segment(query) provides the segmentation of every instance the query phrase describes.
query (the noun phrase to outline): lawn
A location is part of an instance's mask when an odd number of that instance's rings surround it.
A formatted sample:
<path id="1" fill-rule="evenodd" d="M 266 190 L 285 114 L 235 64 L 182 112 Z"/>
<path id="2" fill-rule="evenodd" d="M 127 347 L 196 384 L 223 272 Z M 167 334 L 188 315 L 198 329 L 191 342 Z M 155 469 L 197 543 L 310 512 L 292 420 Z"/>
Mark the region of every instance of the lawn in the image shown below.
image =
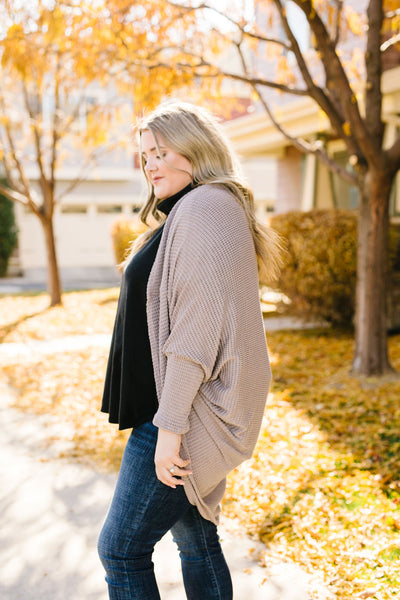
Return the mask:
<path id="1" fill-rule="evenodd" d="M 368 598 L 386 600 L 399 597 L 400 583 L 400 380 L 394 377 L 362 379 L 351 378 L 348 374 L 353 344 L 350 334 L 325 329 L 299 332 L 277 332 L 268 335 L 274 378 L 261 433 L 254 457 L 230 474 L 223 512 L 237 520 L 249 532 L 260 537 L 266 546 L 263 559 L 267 573 L 276 561 L 292 561 L 323 580 L 332 593 L 332 597 L 341 600 Z M 107 417 L 98 411 L 107 357 L 107 349 L 92 347 L 83 351 L 33 355 L 18 361 L 11 359 L 1 367 L 2 374 L 16 391 L 16 404 L 24 410 L 47 414 L 67 425 L 64 433 L 70 442 L 64 455 L 74 459 L 89 462 L 99 469 L 117 469 L 127 434 L 108 424 Z M 46 295 L 0 298 L 0 341 L 5 342 L 23 342 L 76 334 L 106 333 L 111 331 L 116 307 L 117 289 L 66 294 L 64 307 L 46 308 Z M 400 372 L 400 335 L 390 338 L 390 353 L 392 362 Z M 319 598 L 316 587 L 310 596 Z"/>

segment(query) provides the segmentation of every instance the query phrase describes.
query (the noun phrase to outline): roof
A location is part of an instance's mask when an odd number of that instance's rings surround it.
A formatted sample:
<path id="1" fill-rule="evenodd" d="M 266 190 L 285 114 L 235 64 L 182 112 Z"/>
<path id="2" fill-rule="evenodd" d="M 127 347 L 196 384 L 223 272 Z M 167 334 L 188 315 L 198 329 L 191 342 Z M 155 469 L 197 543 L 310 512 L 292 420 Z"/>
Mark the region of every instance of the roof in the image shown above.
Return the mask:
<path id="1" fill-rule="evenodd" d="M 285 147 L 290 145 L 290 140 L 281 133 L 274 125 L 266 113 L 266 111 L 238 118 L 225 124 L 225 130 L 235 148 L 242 155 L 247 156 L 260 154 L 280 155 Z M 301 97 L 274 108 L 274 113 L 279 123 L 294 137 L 309 137 L 322 132 L 327 133 L 331 131 L 329 120 L 325 114 L 315 102 L 309 97 Z M 394 121 L 400 126 L 400 66 L 384 72 L 382 77 L 383 105 L 383 121 Z"/>

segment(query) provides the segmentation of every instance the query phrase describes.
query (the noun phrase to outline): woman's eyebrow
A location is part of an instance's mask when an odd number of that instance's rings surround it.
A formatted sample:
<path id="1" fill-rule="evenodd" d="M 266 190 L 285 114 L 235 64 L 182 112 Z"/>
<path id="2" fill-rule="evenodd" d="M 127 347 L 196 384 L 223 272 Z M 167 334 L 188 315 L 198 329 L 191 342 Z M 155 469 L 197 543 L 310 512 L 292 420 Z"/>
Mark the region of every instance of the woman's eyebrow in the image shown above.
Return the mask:
<path id="1" fill-rule="evenodd" d="M 156 151 L 158 151 L 158 148 L 156 147 L 154 147 L 149 150 L 150 153 Z M 167 148 L 163 146 L 159 146 L 160 151 L 161 150 L 165 150 Z M 146 156 L 146 152 L 143 151 L 142 154 L 142 156 Z"/>

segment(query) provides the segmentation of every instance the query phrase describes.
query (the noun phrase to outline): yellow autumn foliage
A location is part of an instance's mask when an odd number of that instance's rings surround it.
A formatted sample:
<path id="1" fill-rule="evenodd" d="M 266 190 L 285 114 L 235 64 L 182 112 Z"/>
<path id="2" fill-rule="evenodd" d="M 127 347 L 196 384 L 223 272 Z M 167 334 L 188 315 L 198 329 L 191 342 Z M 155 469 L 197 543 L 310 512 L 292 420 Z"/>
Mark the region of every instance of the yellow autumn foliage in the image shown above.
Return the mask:
<path id="1" fill-rule="evenodd" d="M 135 241 L 139 235 L 145 232 L 148 228 L 138 219 L 133 219 L 121 218 L 114 222 L 111 229 L 111 234 L 115 257 L 117 266 L 121 269 L 121 265 L 126 258 L 128 254 L 133 241 Z"/>

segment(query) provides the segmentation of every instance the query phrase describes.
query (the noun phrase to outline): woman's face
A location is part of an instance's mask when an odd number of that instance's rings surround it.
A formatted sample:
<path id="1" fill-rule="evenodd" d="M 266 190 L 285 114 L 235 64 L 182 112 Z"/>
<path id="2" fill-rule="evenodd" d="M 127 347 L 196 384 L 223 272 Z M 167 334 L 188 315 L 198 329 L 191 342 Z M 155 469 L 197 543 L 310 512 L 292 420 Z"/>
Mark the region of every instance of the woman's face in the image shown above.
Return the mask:
<path id="1" fill-rule="evenodd" d="M 175 194 L 192 182 L 192 167 L 190 162 L 185 157 L 168 147 L 163 137 L 158 134 L 157 138 L 159 146 L 157 147 L 153 134 L 150 130 L 144 130 L 141 134 L 141 153 L 144 160 L 146 175 L 153 187 L 155 196 L 160 200 L 167 198 Z"/>

